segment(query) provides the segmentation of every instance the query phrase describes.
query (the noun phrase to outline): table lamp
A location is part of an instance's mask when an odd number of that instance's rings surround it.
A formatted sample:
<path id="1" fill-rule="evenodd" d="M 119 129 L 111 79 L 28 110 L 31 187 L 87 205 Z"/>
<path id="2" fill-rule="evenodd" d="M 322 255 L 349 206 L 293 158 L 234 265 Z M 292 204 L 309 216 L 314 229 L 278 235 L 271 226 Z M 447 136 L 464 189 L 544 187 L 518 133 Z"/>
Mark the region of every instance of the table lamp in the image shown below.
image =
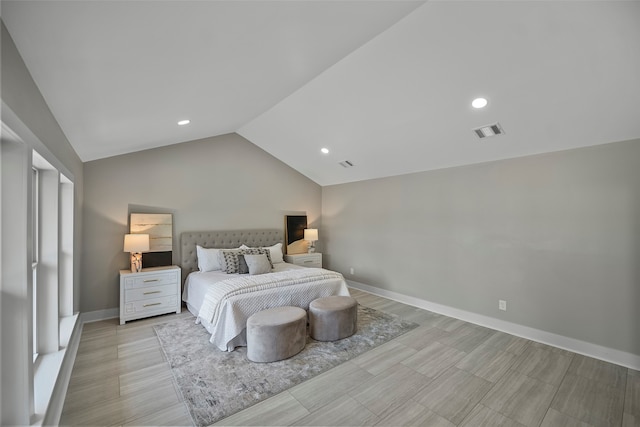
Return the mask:
<path id="1" fill-rule="evenodd" d="M 318 239 L 318 230 L 316 229 L 304 229 L 304 240 L 308 241 L 310 242 L 308 248 L 308 253 L 314 253 L 315 251 L 315 243 Z"/>
<path id="2" fill-rule="evenodd" d="M 124 238 L 124 252 L 131 252 L 131 272 L 140 272 L 142 268 L 142 256 L 141 252 L 148 251 L 149 249 L 149 234 L 126 234 Z"/>

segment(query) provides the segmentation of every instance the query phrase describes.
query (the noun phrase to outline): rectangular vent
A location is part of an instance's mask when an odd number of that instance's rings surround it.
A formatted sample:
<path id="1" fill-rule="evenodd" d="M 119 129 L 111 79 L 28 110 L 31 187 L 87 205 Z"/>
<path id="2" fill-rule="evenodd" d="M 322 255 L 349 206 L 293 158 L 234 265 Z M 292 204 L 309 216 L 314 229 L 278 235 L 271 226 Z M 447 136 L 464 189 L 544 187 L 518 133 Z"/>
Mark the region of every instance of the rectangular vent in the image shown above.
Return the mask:
<path id="1" fill-rule="evenodd" d="M 480 128 L 473 129 L 474 133 L 481 139 L 492 136 L 501 135 L 505 133 L 503 129 L 500 124 L 496 122 L 496 123 L 479 127 Z"/>
<path id="2" fill-rule="evenodd" d="M 345 168 L 349 168 L 354 166 L 354 165 L 351 161 L 347 160 L 343 161 L 338 163 Z"/>

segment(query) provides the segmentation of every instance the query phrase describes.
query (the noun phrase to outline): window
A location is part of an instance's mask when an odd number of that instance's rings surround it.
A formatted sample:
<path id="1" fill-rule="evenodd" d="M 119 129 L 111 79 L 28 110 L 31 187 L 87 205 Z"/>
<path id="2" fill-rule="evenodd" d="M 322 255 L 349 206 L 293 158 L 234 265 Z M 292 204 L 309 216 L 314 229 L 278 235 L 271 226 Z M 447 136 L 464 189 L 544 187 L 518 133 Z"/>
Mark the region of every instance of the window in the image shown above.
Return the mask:
<path id="1" fill-rule="evenodd" d="M 37 295 L 37 281 L 38 259 L 38 233 L 39 211 L 38 195 L 39 183 L 39 174 L 38 169 L 32 167 L 31 200 L 31 211 L 30 215 L 32 230 L 32 238 L 30 239 L 32 258 L 32 296 L 32 314 L 33 322 L 32 326 L 33 340 L 33 361 L 36 362 L 38 355 L 38 329 L 37 304 L 38 300 Z"/>
<path id="2" fill-rule="evenodd" d="M 78 314 L 73 312 L 73 294 L 74 190 L 73 175 L 3 102 L 0 138 L 0 233 L 1 237 L 0 256 L 0 292 L 2 339 L 0 405 L 3 425 L 57 424 L 62 406 L 61 396 L 53 395 L 53 389 L 61 377 L 66 384 L 71 371 L 65 353 L 78 320 Z M 72 343 L 78 343 L 75 334 Z"/>
<path id="3" fill-rule="evenodd" d="M 31 180 L 31 190 L 29 220 L 31 225 L 30 252 L 31 252 L 33 361 L 36 362 L 39 354 L 55 352 L 66 345 L 58 324 L 58 318 L 73 315 L 73 183 L 34 152 Z"/>

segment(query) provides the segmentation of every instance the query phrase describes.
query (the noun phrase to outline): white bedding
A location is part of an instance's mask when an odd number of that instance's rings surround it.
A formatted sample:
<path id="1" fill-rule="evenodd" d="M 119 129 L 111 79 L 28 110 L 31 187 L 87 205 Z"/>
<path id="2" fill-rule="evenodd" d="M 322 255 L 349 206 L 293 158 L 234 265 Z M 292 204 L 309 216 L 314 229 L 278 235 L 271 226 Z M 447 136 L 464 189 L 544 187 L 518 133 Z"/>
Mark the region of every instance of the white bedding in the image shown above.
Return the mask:
<path id="1" fill-rule="evenodd" d="M 232 351 L 235 347 L 246 345 L 245 325 L 248 317 L 257 312 L 272 307 L 292 305 L 307 309 L 312 300 L 331 295 L 349 295 L 345 280 L 340 273 L 318 268 L 306 268 L 287 263 L 276 263 L 273 273 L 252 276 L 235 274 L 231 275 L 218 271 L 192 273 L 187 277 L 183 294 L 183 299 L 187 304 L 188 309 L 197 317 L 196 321 L 202 324 L 212 336 L 210 341 L 223 351 Z"/>

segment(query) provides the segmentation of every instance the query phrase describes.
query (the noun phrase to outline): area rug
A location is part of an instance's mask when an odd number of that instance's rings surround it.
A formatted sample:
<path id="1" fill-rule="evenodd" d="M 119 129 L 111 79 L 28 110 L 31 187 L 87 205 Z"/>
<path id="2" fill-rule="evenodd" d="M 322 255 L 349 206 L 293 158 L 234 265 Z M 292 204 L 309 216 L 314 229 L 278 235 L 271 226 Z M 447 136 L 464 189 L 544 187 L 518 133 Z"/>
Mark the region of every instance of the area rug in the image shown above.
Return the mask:
<path id="1" fill-rule="evenodd" d="M 356 334 L 348 338 L 333 342 L 319 342 L 308 337 L 305 349 L 293 358 L 271 363 L 253 363 L 247 359 L 246 347 L 240 347 L 232 352 L 222 352 L 209 342 L 210 334 L 200 325 L 195 325 L 195 318 L 184 318 L 154 327 L 177 384 L 188 407 L 195 426 L 209 425 L 316 376 L 417 327 L 415 323 L 404 322 L 396 316 L 358 305 L 358 326 Z"/>

